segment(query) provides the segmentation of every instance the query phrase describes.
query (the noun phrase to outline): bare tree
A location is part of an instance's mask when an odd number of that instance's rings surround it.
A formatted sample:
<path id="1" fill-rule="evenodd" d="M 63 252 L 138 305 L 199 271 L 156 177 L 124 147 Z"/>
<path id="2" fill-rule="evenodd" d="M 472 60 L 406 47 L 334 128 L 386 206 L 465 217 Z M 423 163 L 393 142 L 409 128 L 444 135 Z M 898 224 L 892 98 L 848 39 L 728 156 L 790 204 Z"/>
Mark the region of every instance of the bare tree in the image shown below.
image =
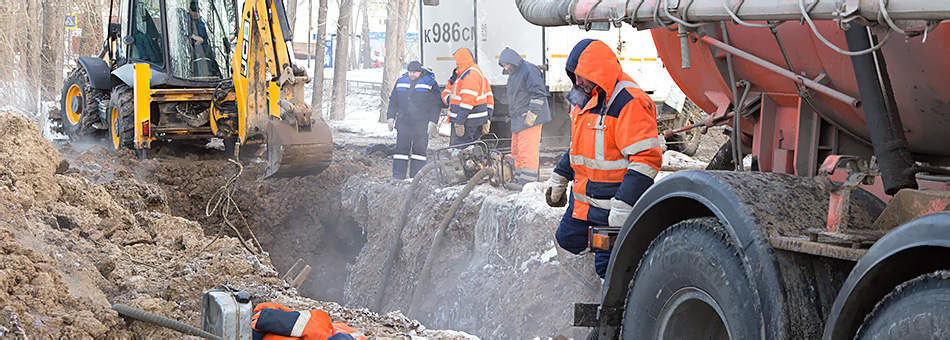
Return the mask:
<path id="1" fill-rule="evenodd" d="M 389 95 L 405 63 L 405 57 L 404 48 L 406 31 L 409 21 L 409 14 L 414 7 L 415 1 L 411 0 L 396 0 L 388 2 L 388 9 L 386 27 L 385 55 L 384 60 L 383 83 L 381 87 L 381 96 L 382 100 L 380 110 L 379 122 L 385 122 L 389 103 Z"/>
<path id="2" fill-rule="evenodd" d="M 65 41 L 63 38 L 65 12 L 60 2 L 44 1 L 41 6 L 43 14 L 42 17 L 42 42 L 40 54 L 40 79 L 41 99 L 44 101 L 53 101 L 59 99 L 59 93 L 63 83 L 62 71 L 63 69 L 63 56 L 65 49 Z"/>
<path id="3" fill-rule="evenodd" d="M 347 89 L 346 78 L 346 74 L 348 70 L 349 58 L 350 26 L 352 22 L 352 14 L 353 0 L 341 0 L 339 10 L 335 51 L 333 64 L 334 70 L 332 97 L 332 105 L 330 115 L 330 120 L 342 120 L 345 116 L 345 100 Z"/>
<path id="4" fill-rule="evenodd" d="M 352 8 L 355 7 L 355 2 L 351 7 L 350 25 L 349 30 L 350 44 L 348 49 L 349 55 L 348 69 L 350 70 L 358 68 L 358 63 L 357 46 L 358 48 L 356 29 L 357 25 L 358 15 L 352 15 Z"/>
<path id="5" fill-rule="evenodd" d="M 370 38 L 369 13 L 368 9 L 370 0 L 362 0 L 361 3 L 362 20 L 361 41 L 361 51 L 360 55 L 361 65 L 362 68 L 372 68 Z"/>
<path id="6" fill-rule="evenodd" d="M 318 0 L 318 16 L 316 49 L 313 91 L 311 105 L 314 111 L 319 117 L 323 117 L 324 77 L 324 70 L 326 51 L 326 28 L 327 0 Z"/>
<path id="7" fill-rule="evenodd" d="M 297 0 L 284 0 L 285 10 L 286 15 L 290 29 L 291 33 L 295 31 L 296 16 L 297 8 Z"/>

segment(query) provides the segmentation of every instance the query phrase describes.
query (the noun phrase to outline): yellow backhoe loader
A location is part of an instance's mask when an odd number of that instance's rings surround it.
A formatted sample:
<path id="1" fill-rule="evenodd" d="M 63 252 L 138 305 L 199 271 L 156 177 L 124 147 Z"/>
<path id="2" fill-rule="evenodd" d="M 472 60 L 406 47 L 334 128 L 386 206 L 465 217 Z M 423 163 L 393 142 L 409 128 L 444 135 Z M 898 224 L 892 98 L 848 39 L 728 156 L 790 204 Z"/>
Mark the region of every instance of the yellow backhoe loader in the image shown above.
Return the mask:
<path id="1" fill-rule="evenodd" d="M 241 145 L 244 150 L 262 150 L 267 164 L 264 176 L 293 176 L 317 174 L 329 166 L 332 156 L 332 138 L 327 123 L 320 117 L 311 117 L 311 107 L 304 102 L 304 84 L 311 82 L 306 72 L 295 65 L 287 44 L 291 35 L 282 0 L 119 0 L 118 23 L 110 24 L 102 52 L 98 57 L 79 57 L 76 68 L 69 74 L 62 91 L 61 113 L 53 118 L 60 121 L 64 132 L 73 139 L 107 134 L 114 149 L 133 148 L 144 158 L 153 141 L 187 139 L 208 140 L 217 136 L 225 141 L 225 148 L 233 155 L 234 145 Z"/>

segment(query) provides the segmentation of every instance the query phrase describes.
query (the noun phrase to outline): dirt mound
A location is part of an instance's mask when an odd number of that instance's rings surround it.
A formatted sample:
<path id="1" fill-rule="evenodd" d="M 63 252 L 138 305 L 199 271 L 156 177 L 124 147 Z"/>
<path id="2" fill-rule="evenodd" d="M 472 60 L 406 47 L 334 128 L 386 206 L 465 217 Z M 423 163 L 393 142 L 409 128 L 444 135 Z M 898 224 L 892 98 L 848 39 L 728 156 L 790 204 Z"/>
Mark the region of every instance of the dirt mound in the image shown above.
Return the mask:
<path id="1" fill-rule="evenodd" d="M 200 297 L 205 290 L 222 286 L 251 292 L 252 302 L 273 301 L 299 309 L 319 308 L 371 336 L 455 336 L 459 333 L 432 332 L 399 314 L 381 316 L 367 311 L 345 309 L 334 303 L 322 303 L 302 297 L 279 277 L 267 253 L 254 254 L 230 234 L 218 235 L 219 223 L 202 223 L 173 215 L 184 211 L 189 216 L 204 216 L 203 204 L 233 171 L 224 160 L 208 155 L 137 161 L 130 152 L 117 153 L 95 147 L 74 155 L 68 145 L 65 149 L 72 167 L 61 166 L 60 154 L 28 120 L 12 113 L 0 113 L 0 307 L 0 337 L 14 336 L 88 338 L 174 338 L 182 335 L 160 327 L 122 318 L 109 307 L 117 302 L 200 327 Z M 240 187 L 240 200 L 268 192 L 260 182 L 248 181 Z M 309 180 L 301 179 L 277 186 L 299 187 Z M 282 210 L 281 214 L 266 215 L 290 218 L 295 212 Z M 264 224 L 267 219 L 255 218 L 252 223 Z M 266 207 L 265 202 L 256 202 L 257 207 Z"/>

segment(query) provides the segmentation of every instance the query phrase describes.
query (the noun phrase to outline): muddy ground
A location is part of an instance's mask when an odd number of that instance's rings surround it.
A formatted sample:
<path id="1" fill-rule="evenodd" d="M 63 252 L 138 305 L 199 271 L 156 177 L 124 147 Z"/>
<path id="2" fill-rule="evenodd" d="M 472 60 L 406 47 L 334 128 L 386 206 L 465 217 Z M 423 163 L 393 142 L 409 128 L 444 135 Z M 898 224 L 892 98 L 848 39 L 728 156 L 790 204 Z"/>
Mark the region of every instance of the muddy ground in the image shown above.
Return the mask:
<path id="1" fill-rule="evenodd" d="M 476 187 L 451 221 L 440 244 L 431 241 L 461 188 L 425 180 L 407 212 L 409 217 L 389 283 L 382 287 L 383 264 L 394 243 L 394 229 L 410 186 L 408 181 L 390 181 L 391 159 L 382 153 L 366 154 L 367 144 L 393 142 L 335 131 L 334 164 L 317 176 L 261 180 L 263 164 L 256 158 L 243 159 L 241 168 L 226 160 L 220 144 L 155 143 L 149 159 L 138 160 L 132 151 L 115 152 L 94 141 L 47 142 L 32 122 L 12 113 L 0 113 L 0 255 L 0 335 L 91 337 L 115 336 L 178 337 L 176 332 L 121 318 L 109 308 L 113 303 L 123 303 L 200 327 L 199 301 L 203 291 L 220 286 L 249 291 L 257 302 L 271 300 L 301 309 L 318 307 L 370 336 L 465 336 L 452 331 L 432 331 L 422 327 L 453 329 L 485 337 L 584 337 L 589 330 L 569 326 L 571 302 L 597 302 L 601 285 L 592 270 L 592 257 L 571 255 L 556 247 L 553 234 L 563 210 L 544 205 L 542 183 L 529 185 L 519 193 L 482 184 Z M 280 278 L 299 258 L 314 269 L 298 291 Z M 225 219 L 220 208 L 214 209 L 223 185 L 237 175 L 231 196 L 234 206 Z M 696 158 L 711 157 L 719 141 L 711 138 Z M 424 263 L 433 247 L 437 247 L 429 276 L 422 275 Z M 550 167 L 559 157 L 557 152 L 549 152 L 541 159 Z M 446 144 L 447 138 L 433 140 L 430 150 Z"/>
<path id="2" fill-rule="evenodd" d="M 222 286 L 250 292 L 254 302 L 273 301 L 299 309 L 319 308 L 370 336 L 465 336 L 457 332 L 432 331 L 396 312 L 380 316 L 367 310 L 342 308 L 331 296 L 341 296 L 348 261 L 353 261 L 361 246 L 359 228 L 351 228 L 330 210 L 341 201 L 332 194 L 351 172 L 371 173 L 370 165 L 350 159 L 345 151 L 338 154 L 331 168 L 319 176 L 265 182 L 257 181 L 261 165 L 252 162 L 243 170 L 233 197 L 248 222 L 245 227 L 237 213 L 230 216 L 248 242 L 243 244 L 230 229 L 219 235 L 221 216 L 205 216 L 205 204 L 236 170 L 217 150 L 158 146 L 152 159 L 138 161 L 130 151 L 115 153 L 97 145 L 81 143 L 54 145 L 44 139 L 34 124 L 16 113 L 0 113 L 0 307 L 0 337 L 139 338 L 180 338 L 180 333 L 120 317 L 109 306 L 121 303 L 200 327 L 199 301 L 204 290 Z M 299 293 L 278 276 L 299 256 L 316 269 Z M 261 252 L 250 242 L 252 230 L 266 250 L 280 250 L 281 257 Z M 304 225 L 296 230 L 278 228 Z"/>

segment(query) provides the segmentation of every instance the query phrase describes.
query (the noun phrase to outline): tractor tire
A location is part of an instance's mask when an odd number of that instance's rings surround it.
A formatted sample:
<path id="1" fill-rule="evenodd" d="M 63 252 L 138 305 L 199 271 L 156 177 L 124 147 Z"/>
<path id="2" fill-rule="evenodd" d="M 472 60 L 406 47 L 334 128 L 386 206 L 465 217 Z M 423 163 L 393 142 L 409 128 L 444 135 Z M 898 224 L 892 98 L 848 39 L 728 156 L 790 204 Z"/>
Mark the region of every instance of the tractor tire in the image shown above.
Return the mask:
<path id="1" fill-rule="evenodd" d="M 83 67 L 74 68 L 65 80 L 61 95 L 61 111 L 58 118 L 53 118 L 62 124 L 62 132 L 70 137 L 79 139 L 91 135 L 98 130 L 92 125 L 99 121 L 99 102 L 108 99 L 107 95 L 102 91 L 92 87 L 87 73 Z"/>
<path id="2" fill-rule="evenodd" d="M 695 155 L 699 148 L 703 135 L 698 127 L 693 129 L 673 135 L 666 139 L 668 149 L 679 152 L 691 157 Z M 704 121 L 702 110 L 690 100 L 686 99 L 683 108 L 677 113 L 671 129 L 676 129 Z M 664 128 L 658 132 L 663 132 Z"/>
<path id="3" fill-rule="evenodd" d="M 950 338 L 950 271 L 939 271 L 922 275 L 898 286 L 881 300 L 867 317 L 858 331 L 857 339 L 945 339 Z"/>
<path id="4" fill-rule="evenodd" d="M 705 217 L 682 221 L 665 230 L 653 241 L 642 259 L 629 289 L 623 319 L 622 338 L 629 339 L 762 339 L 762 315 L 756 306 L 757 296 L 750 285 L 751 278 L 744 265 L 736 246 L 719 220 L 715 218 Z"/>
<path id="5" fill-rule="evenodd" d="M 705 170 L 735 170 L 735 163 L 733 160 L 733 144 L 731 138 L 722 144 L 708 164 Z"/>
<path id="6" fill-rule="evenodd" d="M 116 86 L 113 90 L 108 107 L 109 127 L 110 144 L 114 150 L 129 149 L 134 148 L 134 100 L 132 88 L 123 84 Z"/>

